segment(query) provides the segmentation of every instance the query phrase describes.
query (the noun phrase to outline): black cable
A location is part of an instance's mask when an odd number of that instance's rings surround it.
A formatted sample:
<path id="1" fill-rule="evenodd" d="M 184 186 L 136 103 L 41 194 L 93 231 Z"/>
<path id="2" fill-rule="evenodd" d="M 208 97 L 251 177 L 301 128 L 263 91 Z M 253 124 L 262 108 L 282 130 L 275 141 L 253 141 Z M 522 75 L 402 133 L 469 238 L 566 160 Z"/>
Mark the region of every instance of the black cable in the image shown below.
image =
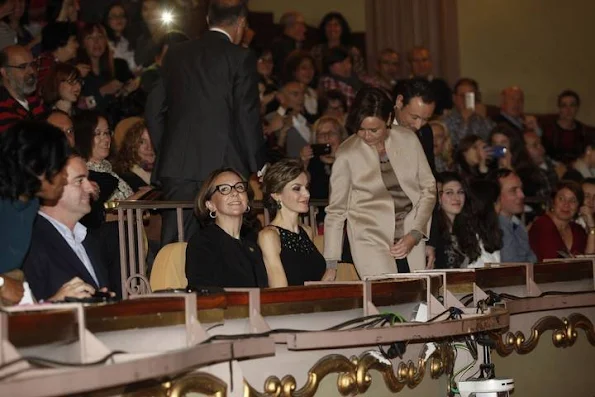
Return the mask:
<path id="1" fill-rule="evenodd" d="M 35 366 L 44 368 L 59 367 L 85 367 L 96 366 L 102 364 L 106 362 L 114 356 L 120 354 L 128 354 L 124 351 L 117 350 L 110 353 L 104 357 L 100 359 L 93 362 L 86 363 L 82 363 L 64 362 L 46 358 L 35 356 L 24 356 L 14 360 L 8 362 L 0 366 L 0 371 L 21 362 L 26 362 L 30 364 Z"/>

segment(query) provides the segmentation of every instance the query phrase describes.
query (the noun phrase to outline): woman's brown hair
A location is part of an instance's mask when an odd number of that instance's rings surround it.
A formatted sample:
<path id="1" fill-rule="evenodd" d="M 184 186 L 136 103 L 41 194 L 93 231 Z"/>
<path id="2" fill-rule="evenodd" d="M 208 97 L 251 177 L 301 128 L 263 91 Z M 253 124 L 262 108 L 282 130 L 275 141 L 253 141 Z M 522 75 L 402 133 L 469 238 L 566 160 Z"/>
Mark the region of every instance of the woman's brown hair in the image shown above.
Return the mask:
<path id="1" fill-rule="evenodd" d="M 115 72 L 112 52 L 109 47 L 107 32 L 101 23 L 92 23 L 90 24 L 85 24 L 83 28 L 80 30 L 79 39 L 80 46 L 78 50 L 78 61 L 85 64 L 91 65 L 91 60 L 86 50 L 84 43 L 85 38 L 91 35 L 96 31 L 104 35 L 106 42 L 106 48 L 99 61 L 100 75 L 106 79 L 110 80 L 115 78 Z"/>
<path id="2" fill-rule="evenodd" d="M 138 155 L 138 151 L 142 138 L 142 134 L 147 128 L 144 120 L 140 120 L 132 125 L 126 132 L 123 139 L 115 161 L 113 165 L 114 171 L 118 174 L 129 172 L 133 165 L 138 164 L 141 160 Z"/>
<path id="3" fill-rule="evenodd" d="M 288 183 L 295 179 L 303 173 L 307 175 L 308 174 L 303 164 L 299 159 L 285 158 L 274 164 L 267 170 L 263 178 L 263 182 L 262 187 L 264 204 L 269 210 L 273 218 L 277 213 L 278 205 L 271 195 L 275 193 L 280 193 Z"/>
<path id="4" fill-rule="evenodd" d="M 66 82 L 74 82 L 78 80 L 81 81 L 82 77 L 79 70 L 71 64 L 58 62 L 52 68 L 46 78 L 41 88 L 41 92 L 44 103 L 49 107 L 51 107 L 61 99 L 59 89 L 61 83 Z"/>

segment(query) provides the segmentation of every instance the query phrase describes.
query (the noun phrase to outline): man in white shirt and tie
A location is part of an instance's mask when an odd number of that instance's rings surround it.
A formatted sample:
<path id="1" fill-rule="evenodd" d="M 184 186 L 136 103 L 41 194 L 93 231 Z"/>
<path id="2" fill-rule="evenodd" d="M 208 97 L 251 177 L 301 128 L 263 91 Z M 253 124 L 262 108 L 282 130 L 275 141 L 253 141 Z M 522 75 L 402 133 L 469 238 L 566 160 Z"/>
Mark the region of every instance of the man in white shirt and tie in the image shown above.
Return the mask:
<path id="1" fill-rule="evenodd" d="M 36 300 L 47 300 L 60 301 L 67 297 L 84 298 L 92 296 L 96 290 L 107 291 L 108 278 L 107 271 L 102 264 L 100 253 L 92 239 L 87 237 L 87 229 L 78 221 L 90 211 L 90 198 L 94 189 L 88 178 L 88 171 L 85 161 L 76 154 L 69 158 L 66 168 L 68 182 L 60 199 L 56 202 L 43 202 L 34 225 L 31 247 L 23 266 L 23 270 Z"/>

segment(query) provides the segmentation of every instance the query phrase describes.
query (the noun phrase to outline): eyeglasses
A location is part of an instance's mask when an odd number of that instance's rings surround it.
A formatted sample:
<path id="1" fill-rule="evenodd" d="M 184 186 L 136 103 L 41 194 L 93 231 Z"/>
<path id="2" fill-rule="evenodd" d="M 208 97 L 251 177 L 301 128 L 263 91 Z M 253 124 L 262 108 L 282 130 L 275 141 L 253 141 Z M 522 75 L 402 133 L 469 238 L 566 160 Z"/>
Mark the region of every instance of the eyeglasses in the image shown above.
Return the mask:
<path id="1" fill-rule="evenodd" d="M 33 70 L 37 71 L 39 68 L 39 62 L 36 60 L 28 63 L 24 63 L 17 65 L 6 65 L 3 67 L 7 68 L 11 68 L 16 69 L 25 70 L 29 67 Z"/>
<path id="2" fill-rule="evenodd" d="M 127 19 L 127 16 L 124 14 L 113 14 L 108 16 L 109 19 L 114 20 Z"/>
<path id="3" fill-rule="evenodd" d="M 248 183 L 246 182 L 239 182 L 234 185 L 226 184 L 221 184 L 214 187 L 213 195 L 214 194 L 216 190 L 217 191 L 223 195 L 228 195 L 231 193 L 232 189 L 235 189 L 237 193 L 243 193 L 247 191 Z"/>
<path id="4" fill-rule="evenodd" d="M 101 130 L 95 130 L 94 132 L 94 136 L 97 140 L 99 138 L 106 137 L 111 138 L 113 135 L 113 131 L 109 130 L 99 131 Z"/>
<path id="5" fill-rule="evenodd" d="M 70 127 L 71 128 L 64 129 L 63 131 L 66 135 L 70 136 L 74 135 L 74 128 Z"/>

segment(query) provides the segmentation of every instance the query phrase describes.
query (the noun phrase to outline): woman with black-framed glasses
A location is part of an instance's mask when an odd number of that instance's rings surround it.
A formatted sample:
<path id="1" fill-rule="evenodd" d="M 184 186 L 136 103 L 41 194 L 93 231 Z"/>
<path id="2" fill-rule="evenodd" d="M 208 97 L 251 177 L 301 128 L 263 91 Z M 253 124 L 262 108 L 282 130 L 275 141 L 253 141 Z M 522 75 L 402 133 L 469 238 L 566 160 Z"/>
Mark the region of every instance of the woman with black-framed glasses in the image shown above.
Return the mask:
<path id="1" fill-rule="evenodd" d="M 251 228 L 245 216 L 250 212 L 248 183 L 238 172 L 230 168 L 222 168 L 212 172 L 202 186 L 197 196 L 195 212 L 201 225 L 201 229 L 189 239 L 186 251 L 186 276 L 190 287 L 256 287 L 263 288 L 268 286 L 267 275 L 260 248 L 250 236 Z"/>

